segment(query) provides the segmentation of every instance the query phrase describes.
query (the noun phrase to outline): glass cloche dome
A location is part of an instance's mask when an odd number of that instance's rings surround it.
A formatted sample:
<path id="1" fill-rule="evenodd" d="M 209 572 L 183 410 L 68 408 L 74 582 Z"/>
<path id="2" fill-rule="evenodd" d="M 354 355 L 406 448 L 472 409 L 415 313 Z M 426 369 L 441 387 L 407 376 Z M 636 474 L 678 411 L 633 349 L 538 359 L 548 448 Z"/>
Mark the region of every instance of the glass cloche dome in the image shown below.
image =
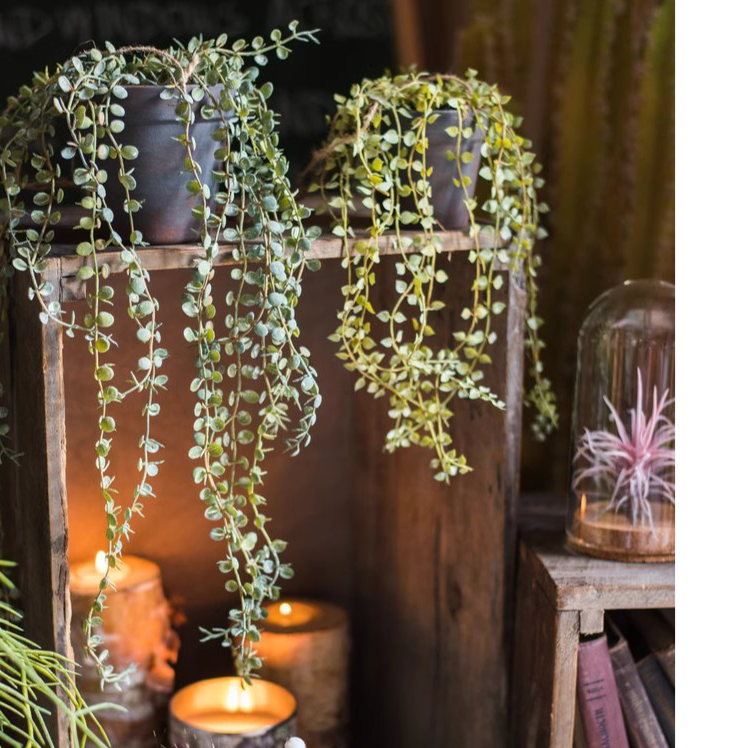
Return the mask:
<path id="1" fill-rule="evenodd" d="M 598 557 L 635 561 L 667 561 L 675 558 L 675 287 L 659 280 L 629 281 L 604 293 L 591 306 L 579 333 L 574 411 L 572 423 L 572 452 L 567 531 L 567 542 L 575 549 Z"/>

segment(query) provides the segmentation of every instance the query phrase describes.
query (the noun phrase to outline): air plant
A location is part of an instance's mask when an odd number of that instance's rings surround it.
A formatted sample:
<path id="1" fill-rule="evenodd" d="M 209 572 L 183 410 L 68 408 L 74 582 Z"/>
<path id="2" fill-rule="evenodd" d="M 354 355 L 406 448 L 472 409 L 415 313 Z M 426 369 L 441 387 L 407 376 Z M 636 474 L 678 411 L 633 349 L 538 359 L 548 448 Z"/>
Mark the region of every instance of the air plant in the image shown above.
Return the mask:
<path id="1" fill-rule="evenodd" d="M 675 505 L 674 467 L 675 463 L 675 425 L 663 412 L 675 401 L 669 398 L 667 388 L 659 397 L 657 387 L 653 388 L 652 409 L 649 418 L 643 409 L 643 391 L 641 371 L 637 368 L 637 394 L 636 407 L 630 410 L 630 431 L 626 427 L 623 420 L 609 399 L 603 397 L 618 433 L 602 430 L 591 431 L 585 428 L 574 458 L 574 463 L 586 463 L 585 467 L 577 470 L 572 486 L 576 490 L 589 479 L 607 490 L 611 485 L 610 499 L 604 511 L 618 511 L 627 506 L 633 525 L 648 523 L 653 529 L 654 523 L 649 494 L 656 493 Z"/>

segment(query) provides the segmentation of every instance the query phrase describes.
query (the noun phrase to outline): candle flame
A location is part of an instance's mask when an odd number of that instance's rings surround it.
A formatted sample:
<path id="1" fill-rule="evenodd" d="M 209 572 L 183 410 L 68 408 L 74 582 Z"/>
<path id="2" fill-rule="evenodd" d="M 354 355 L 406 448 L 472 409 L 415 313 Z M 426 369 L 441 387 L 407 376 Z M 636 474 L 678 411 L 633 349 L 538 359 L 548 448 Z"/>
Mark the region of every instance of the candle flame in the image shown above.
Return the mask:
<path id="1" fill-rule="evenodd" d="M 587 499 L 586 494 L 582 494 L 581 498 L 580 513 L 580 517 L 583 519 L 586 513 Z"/>
<path id="2" fill-rule="evenodd" d="M 233 682 L 230 686 L 226 698 L 226 707 L 229 712 L 248 712 L 252 710 L 252 696 L 249 690 L 243 687 L 237 682 Z"/>
<path id="3" fill-rule="evenodd" d="M 108 565 L 106 554 L 104 551 L 101 550 L 97 552 L 95 559 L 95 569 L 100 575 L 104 575 L 106 573 Z"/>
<path id="4" fill-rule="evenodd" d="M 279 609 L 281 615 L 286 616 L 290 615 L 292 611 L 292 604 L 285 602 L 280 604 Z"/>
<path id="5" fill-rule="evenodd" d="M 250 692 L 246 687 L 240 691 L 240 707 L 241 711 L 246 712 L 251 711 L 253 705 L 252 702 L 252 697 Z"/>

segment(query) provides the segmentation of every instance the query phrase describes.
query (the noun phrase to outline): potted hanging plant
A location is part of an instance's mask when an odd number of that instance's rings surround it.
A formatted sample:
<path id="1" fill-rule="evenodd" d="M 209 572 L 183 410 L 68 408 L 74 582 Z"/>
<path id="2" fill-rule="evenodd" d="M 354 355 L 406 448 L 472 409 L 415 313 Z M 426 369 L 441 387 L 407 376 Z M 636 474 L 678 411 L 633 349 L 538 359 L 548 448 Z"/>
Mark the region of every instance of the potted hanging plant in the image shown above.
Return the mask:
<path id="1" fill-rule="evenodd" d="M 482 82 L 472 70 L 463 77 L 413 72 L 354 84 L 348 97 L 339 96 L 326 141 L 314 157 L 310 169 L 316 175 L 310 189 L 319 192 L 333 222 L 333 233 L 344 239 L 347 274 L 338 328 L 331 338 L 340 344 L 339 356 L 357 376 L 356 386 L 377 397 L 388 395 L 393 426 L 385 438 L 387 451 L 418 444 L 432 450 L 435 479 L 445 482 L 470 470 L 466 455 L 456 453 L 450 436 L 451 402 L 456 398 L 467 398 L 503 408 L 501 396 L 483 383 L 483 367 L 490 362 L 490 347 L 496 338 L 491 321 L 504 310 L 497 296 L 503 281 L 501 268 L 523 268 L 528 292 L 527 340 L 533 384 L 526 397 L 537 409 L 536 433 L 541 436 L 557 421 L 554 398 L 542 369 L 537 298 L 535 240 L 544 236 L 538 217 L 547 207 L 536 199 L 542 180 L 528 141 L 516 132 L 518 121 L 506 108 L 507 100 L 496 87 Z M 451 346 L 436 345 L 436 319 L 443 306 L 438 290 L 450 281 L 442 262 L 441 230 L 466 230 L 475 245 L 468 255 L 475 272 L 461 314 L 465 328 L 454 332 Z M 372 290 L 377 280 L 381 237 L 392 233 L 401 256 L 396 265 L 395 302 L 387 308 L 374 308 Z"/>
<path id="2" fill-rule="evenodd" d="M 107 570 L 85 625 L 87 655 L 96 663 L 103 683 L 114 683 L 128 673 L 116 673 L 100 651 L 98 634 L 112 571 L 117 566 L 134 519 L 153 495 L 152 480 L 159 470 L 161 446 L 153 427 L 160 408 L 157 398 L 167 382 L 156 299 L 140 257 L 148 245 L 191 241 L 201 252 L 181 302 L 188 321 L 184 335 L 195 351 L 197 373 L 192 383 L 194 419 L 193 474 L 214 538 L 227 546 L 221 569 L 228 577 L 225 587 L 239 597 L 226 628 L 205 633 L 234 648 L 240 673 L 248 679 L 259 665 L 254 649 L 265 600 L 279 596 L 278 582 L 292 572 L 279 558 L 285 544 L 270 537 L 263 512 L 262 462 L 273 440 L 289 429 L 288 446 L 294 454 L 308 443 L 320 397 L 309 351 L 297 343 L 299 327 L 295 314 L 304 268 L 316 269 L 304 256 L 320 229 L 303 227 L 309 211 L 298 203 L 287 176 L 288 164 L 279 145 L 275 117 L 268 105 L 273 85 L 259 82 L 259 69 L 272 53 L 285 60 L 292 42 L 316 41 L 314 32 L 299 31 L 294 21 L 287 32 L 272 31 L 269 43 L 257 36 L 252 42 L 196 39 L 163 51 L 149 46 L 89 48 L 48 72 L 39 73 L 10 100 L 0 120 L 0 178 L 2 182 L 0 264 L 0 303 L 5 311 L 11 274 L 26 273 L 42 322 L 61 326 L 67 335 L 83 334 L 88 344 L 97 391 L 99 435 L 95 447 L 99 482 L 107 521 Z M 87 312 L 81 320 L 50 298 L 53 289 L 40 278 L 53 243 L 67 224 L 78 254 L 86 259 L 77 276 L 87 283 Z M 137 480 L 131 502 L 121 502 L 110 464 L 118 407 L 132 396 L 144 399 Z M 131 319 L 138 346 L 130 372 L 117 373 L 107 356 L 115 343 L 111 329 L 118 309 Z M 212 298 L 213 262 L 220 242 L 232 246 L 232 285 L 224 301 Z M 126 267 L 127 291 L 120 301 L 107 281 L 112 261 Z M 0 457 L 18 458 L 12 453 L 5 410 L 0 411 Z"/>

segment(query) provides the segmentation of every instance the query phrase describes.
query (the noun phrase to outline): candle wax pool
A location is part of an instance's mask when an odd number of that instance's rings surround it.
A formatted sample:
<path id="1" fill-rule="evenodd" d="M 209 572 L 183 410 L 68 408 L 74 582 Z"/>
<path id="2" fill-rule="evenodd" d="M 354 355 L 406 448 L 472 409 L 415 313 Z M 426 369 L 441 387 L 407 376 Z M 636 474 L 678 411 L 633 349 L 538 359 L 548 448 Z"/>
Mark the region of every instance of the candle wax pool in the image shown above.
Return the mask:
<path id="1" fill-rule="evenodd" d="M 241 734 L 259 731 L 277 724 L 279 720 L 278 716 L 265 712 L 240 712 L 212 711 L 187 716 L 183 719 L 192 727 L 219 734 Z"/>

